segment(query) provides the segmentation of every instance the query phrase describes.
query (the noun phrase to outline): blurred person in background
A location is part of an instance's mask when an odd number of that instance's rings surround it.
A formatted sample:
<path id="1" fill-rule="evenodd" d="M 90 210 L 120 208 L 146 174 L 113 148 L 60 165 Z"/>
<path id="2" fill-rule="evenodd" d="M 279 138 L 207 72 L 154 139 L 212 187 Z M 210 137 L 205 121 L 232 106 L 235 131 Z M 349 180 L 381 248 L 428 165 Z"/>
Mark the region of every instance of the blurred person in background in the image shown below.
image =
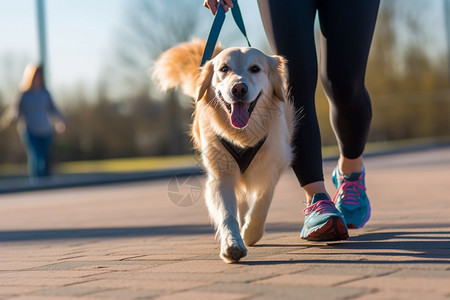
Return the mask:
<path id="1" fill-rule="evenodd" d="M 20 94 L 17 101 L 9 111 L 3 120 L 2 127 L 7 127 L 13 121 L 18 121 L 18 130 L 27 153 L 29 174 L 33 178 L 41 178 L 49 175 L 49 157 L 52 139 L 54 132 L 61 133 L 65 132 L 65 119 L 55 105 L 49 92 L 45 86 L 42 66 L 30 64 L 25 69 L 22 81 L 19 87 Z"/>

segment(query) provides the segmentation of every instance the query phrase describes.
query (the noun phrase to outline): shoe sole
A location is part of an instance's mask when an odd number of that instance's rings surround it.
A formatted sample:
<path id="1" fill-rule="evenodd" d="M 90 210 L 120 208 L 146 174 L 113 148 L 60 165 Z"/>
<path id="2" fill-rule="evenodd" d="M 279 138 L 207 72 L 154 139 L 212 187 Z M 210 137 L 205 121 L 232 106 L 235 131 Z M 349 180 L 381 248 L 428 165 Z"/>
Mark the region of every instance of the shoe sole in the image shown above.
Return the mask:
<path id="1" fill-rule="evenodd" d="M 346 224 L 344 222 L 341 217 L 335 216 L 329 218 L 327 222 L 321 227 L 315 231 L 310 233 L 305 239 L 309 241 L 333 241 L 346 240 L 349 236 Z"/>

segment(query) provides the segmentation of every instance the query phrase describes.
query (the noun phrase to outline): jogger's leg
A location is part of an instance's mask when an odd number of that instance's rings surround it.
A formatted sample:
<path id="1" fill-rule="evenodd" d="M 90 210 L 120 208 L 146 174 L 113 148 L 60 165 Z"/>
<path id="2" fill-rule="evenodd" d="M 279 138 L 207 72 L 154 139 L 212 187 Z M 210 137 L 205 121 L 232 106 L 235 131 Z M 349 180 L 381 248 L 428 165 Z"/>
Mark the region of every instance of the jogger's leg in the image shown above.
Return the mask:
<path id="1" fill-rule="evenodd" d="M 321 28 L 321 54 L 320 73 L 323 85 L 331 105 L 330 111 L 331 123 L 336 134 L 340 151 L 343 157 L 349 159 L 358 159 L 363 152 L 367 138 L 372 115 L 370 99 L 364 84 L 367 61 L 375 25 L 380 0 L 368 0 L 364 1 L 356 0 L 340 1 L 324 0 L 319 3 L 319 16 Z"/>
<path id="2" fill-rule="evenodd" d="M 296 109 L 301 110 L 301 118 L 298 122 L 295 135 L 293 140 L 294 152 L 293 169 L 301 185 L 308 188 L 313 187 L 313 191 L 317 186 L 316 182 L 323 182 L 321 146 L 321 140 L 315 107 L 315 92 L 317 81 L 317 61 L 314 37 L 314 23 L 316 12 L 316 0 L 289 1 L 271 0 L 258 0 L 259 7 L 267 36 L 273 50 L 276 54 L 284 56 L 288 61 L 288 68 L 291 93 Z"/>

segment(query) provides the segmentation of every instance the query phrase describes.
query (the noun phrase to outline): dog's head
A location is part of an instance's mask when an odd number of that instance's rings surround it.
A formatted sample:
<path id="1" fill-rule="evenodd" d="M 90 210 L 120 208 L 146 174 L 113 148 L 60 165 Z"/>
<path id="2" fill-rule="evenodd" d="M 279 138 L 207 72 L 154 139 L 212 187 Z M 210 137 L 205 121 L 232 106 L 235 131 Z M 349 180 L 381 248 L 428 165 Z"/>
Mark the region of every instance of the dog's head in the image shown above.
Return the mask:
<path id="1" fill-rule="evenodd" d="M 221 109 L 225 110 L 229 117 L 231 123 L 234 128 L 241 129 L 246 127 L 256 106 L 262 101 L 285 101 L 286 96 L 285 63 L 284 57 L 276 56 L 267 56 L 257 49 L 251 48 L 228 48 L 219 53 L 215 58 L 207 62 L 201 71 L 198 84 L 197 97 L 197 101 L 215 101 L 220 103 Z"/>

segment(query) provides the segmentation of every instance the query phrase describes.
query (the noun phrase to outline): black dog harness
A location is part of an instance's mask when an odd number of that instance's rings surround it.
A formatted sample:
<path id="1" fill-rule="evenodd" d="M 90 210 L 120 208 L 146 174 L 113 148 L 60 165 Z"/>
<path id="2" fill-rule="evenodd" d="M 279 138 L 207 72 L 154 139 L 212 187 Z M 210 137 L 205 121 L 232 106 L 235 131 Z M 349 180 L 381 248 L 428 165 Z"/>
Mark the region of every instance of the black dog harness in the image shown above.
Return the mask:
<path id="1" fill-rule="evenodd" d="M 233 157 L 238 165 L 240 169 L 241 175 L 245 172 L 251 163 L 255 156 L 262 146 L 266 140 L 267 136 L 260 140 L 257 144 L 252 147 L 247 147 L 241 148 L 223 138 L 224 137 L 216 136 L 219 140 L 226 149 Z"/>

